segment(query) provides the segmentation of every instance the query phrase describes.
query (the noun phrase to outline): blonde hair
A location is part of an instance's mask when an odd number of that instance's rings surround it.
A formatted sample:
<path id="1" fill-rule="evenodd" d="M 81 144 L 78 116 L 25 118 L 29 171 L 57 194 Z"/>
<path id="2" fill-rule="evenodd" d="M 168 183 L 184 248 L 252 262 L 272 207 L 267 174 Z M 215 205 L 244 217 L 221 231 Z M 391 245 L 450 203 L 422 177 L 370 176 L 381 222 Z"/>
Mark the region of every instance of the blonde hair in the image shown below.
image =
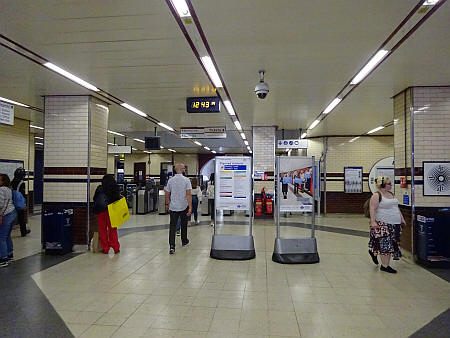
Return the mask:
<path id="1" fill-rule="evenodd" d="M 375 178 L 375 184 L 377 189 L 379 190 L 383 188 L 385 188 L 386 183 L 390 182 L 392 183 L 390 178 L 385 176 L 377 176 L 379 177 Z"/>

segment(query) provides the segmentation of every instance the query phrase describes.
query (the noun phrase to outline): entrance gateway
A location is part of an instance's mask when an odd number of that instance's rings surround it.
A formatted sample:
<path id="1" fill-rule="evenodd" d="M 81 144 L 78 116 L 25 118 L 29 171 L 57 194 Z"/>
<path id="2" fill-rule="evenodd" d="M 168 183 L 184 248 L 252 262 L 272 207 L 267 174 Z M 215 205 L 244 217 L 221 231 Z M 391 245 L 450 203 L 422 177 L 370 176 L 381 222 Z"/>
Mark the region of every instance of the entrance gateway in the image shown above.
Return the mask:
<path id="1" fill-rule="evenodd" d="M 286 264 L 307 263 L 319 263 L 319 258 L 317 247 L 317 242 L 315 236 L 315 200 L 317 183 L 316 168 L 315 157 L 287 156 L 276 156 L 276 173 L 275 177 L 276 187 L 276 236 L 272 258 L 274 262 Z M 280 232 L 280 215 L 282 212 L 289 213 L 302 213 L 305 215 L 311 215 L 311 233 L 310 237 L 300 238 L 282 238 Z"/>
<path id="2" fill-rule="evenodd" d="M 255 258 L 254 238 L 252 234 L 253 224 L 253 184 L 252 175 L 253 169 L 252 162 L 252 158 L 243 156 L 239 157 L 222 156 L 215 158 L 215 202 L 214 212 L 216 216 L 210 254 L 211 258 L 226 260 L 246 260 Z M 249 213 L 248 235 L 222 234 L 217 234 L 217 215 L 216 210 L 223 210 L 245 211 Z"/>

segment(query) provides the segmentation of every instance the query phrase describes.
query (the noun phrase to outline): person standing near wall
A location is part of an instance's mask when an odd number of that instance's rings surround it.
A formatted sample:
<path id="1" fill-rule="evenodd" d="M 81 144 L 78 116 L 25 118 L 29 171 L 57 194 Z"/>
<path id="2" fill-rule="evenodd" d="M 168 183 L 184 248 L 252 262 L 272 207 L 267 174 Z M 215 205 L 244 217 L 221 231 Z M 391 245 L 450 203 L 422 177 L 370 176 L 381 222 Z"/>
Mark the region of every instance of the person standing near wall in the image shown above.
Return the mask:
<path id="1" fill-rule="evenodd" d="M 181 219 L 181 236 L 182 246 L 188 245 L 189 241 L 187 237 L 187 222 L 188 216 L 190 216 L 192 212 L 192 198 L 191 191 L 192 187 L 189 179 L 182 174 L 185 172 L 185 165 L 181 163 L 175 165 L 175 169 L 176 175 L 170 178 L 165 188 L 165 202 L 166 210 L 169 210 L 170 214 L 169 247 L 170 246 L 169 254 L 175 254 L 175 235 L 177 222 L 180 217 Z"/>
<path id="2" fill-rule="evenodd" d="M 11 234 L 12 228 L 17 217 L 16 208 L 15 210 L 13 199 L 10 181 L 8 175 L 4 174 L 0 174 L 0 267 L 4 267 L 8 266 L 10 262 L 13 258 L 13 243 L 11 238 Z"/>
<path id="3" fill-rule="evenodd" d="M 378 191 L 373 194 L 370 200 L 370 229 L 369 252 L 374 263 L 378 264 L 377 254 L 381 256 L 382 266 L 379 270 L 390 273 L 398 272 L 389 265 L 391 255 L 397 260 L 401 255 L 399 245 L 401 224 L 406 224 L 398 206 L 398 201 L 391 192 L 392 186 L 391 180 L 387 177 L 380 176 L 375 179 L 376 186 Z"/>
<path id="4" fill-rule="evenodd" d="M 210 180 L 209 180 L 207 189 L 208 199 L 208 209 L 210 214 L 211 220 L 211 226 L 214 226 L 215 222 L 215 187 L 214 183 L 215 175 L 213 172 L 210 176 Z"/>
<path id="5" fill-rule="evenodd" d="M 194 217 L 194 222 L 197 226 L 199 224 L 198 217 L 198 209 L 199 201 L 202 197 L 202 193 L 200 188 L 198 184 L 197 178 L 193 178 L 191 179 L 192 191 L 192 209 Z"/>
<path id="6" fill-rule="evenodd" d="M 11 183 L 12 190 L 16 190 L 20 192 L 26 201 L 25 190 L 25 184 L 24 180 L 26 173 L 24 169 L 25 168 L 17 168 L 14 173 L 14 178 Z M 32 231 L 26 228 L 26 219 L 25 210 L 17 210 L 16 209 L 18 222 L 20 226 L 21 236 L 24 237 Z"/>
<path id="7" fill-rule="evenodd" d="M 94 196 L 94 213 L 96 216 L 99 228 L 100 241 L 102 247 L 103 253 L 107 254 L 112 247 L 115 253 L 120 253 L 120 245 L 118 239 L 117 229 L 112 227 L 111 226 L 108 210 L 108 205 L 122 198 L 119 187 L 112 174 L 107 174 L 102 179 L 102 184 L 97 187 Z"/>

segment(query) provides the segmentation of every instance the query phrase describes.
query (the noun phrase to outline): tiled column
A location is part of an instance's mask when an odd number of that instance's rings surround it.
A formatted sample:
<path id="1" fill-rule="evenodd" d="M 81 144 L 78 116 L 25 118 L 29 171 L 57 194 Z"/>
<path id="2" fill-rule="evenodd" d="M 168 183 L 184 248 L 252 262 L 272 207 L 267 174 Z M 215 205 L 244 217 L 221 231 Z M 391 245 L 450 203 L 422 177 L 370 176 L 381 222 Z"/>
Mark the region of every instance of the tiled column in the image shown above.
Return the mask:
<path id="1" fill-rule="evenodd" d="M 450 138 L 448 134 L 450 127 L 450 87 L 412 87 L 406 89 L 394 97 L 394 137 L 395 159 L 395 173 L 396 177 L 395 192 L 407 224 L 402 235 L 402 246 L 413 253 L 414 248 L 414 228 L 417 224 L 417 215 L 422 215 L 428 217 L 435 217 L 439 207 L 450 207 L 450 196 L 424 196 L 423 191 L 424 183 L 423 170 L 423 161 L 450 161 Z M 407 188 L 400 188 L 400 177 L 406 177 L 407 183 Z M 403 196 L 406 192 L 409 197 L 409 203 L 404 203 Z M 412 182 L 412 173 L 414 173 L 414 181 Z"/>
<path id="2" fill-rule="evenodd" d="M 254 181 L 254 193 L 260 193 L 264 186 L 266 193 L 274 193 L 274 182 L 273 182 L 275 154 L 275 141 L 276 127 L 273 126 L 269 127 L 253 127 L 253 162 L 254 172 L 261 171 L 268 173 L 268 181 Z"/>
<path id="3" fill-rule="evenodd" d="M 69 208 L 74 210 L 73 231 L 74 245 L 81 245 L 85 248 L 88 243 L 88 235 L 96 225 L 95 217 L 93 216 L 92 199 L 96 188 L 107 170 L 107 143 L 108 105 L 92 96 L 45 96 L 45 131 L 44 154 L 44 184 L 43 211 L 61 208 Z"/>

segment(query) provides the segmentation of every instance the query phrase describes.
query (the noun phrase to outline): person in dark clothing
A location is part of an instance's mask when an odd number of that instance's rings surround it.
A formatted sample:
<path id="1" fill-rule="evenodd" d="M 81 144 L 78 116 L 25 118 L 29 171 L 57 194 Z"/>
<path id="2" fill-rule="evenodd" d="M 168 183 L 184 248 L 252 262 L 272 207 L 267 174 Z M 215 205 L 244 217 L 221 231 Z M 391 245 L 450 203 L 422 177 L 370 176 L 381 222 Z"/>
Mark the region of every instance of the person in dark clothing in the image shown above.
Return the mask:
<path id="1" fill-rule="evenodd" d="M 16 190 L 20 192 L 26 200 L 25 191 L 25 184 L 24 180 L 26 175 L 24 168 L 17 168 L 14 173 L 14 178 L 11 183 L 11 186 L 12 190 Z M 23 210 L 16 210 L 18 215 L 17 219 L 20 226 L 20 228 L 21 236 L 24 237 L 31 232 L 31 230 L 26 228 L 26 220 L 25 209 Z"/>
<path id="2" fill-rule="evenodd" d="M 122 198 L 118 185 L 115 180 L 113 175 L 107 174 L 102 179 L 102 184 L 97 187 L 94 196 L 94 213 L 96 216 L 99 228 L 100 241 L 102 247 L 103 253 L 107 254 L 112 247 L 115 253 L 120 252 L 120 245 L 118 240 L 117 229 L 111 227 L 111 224 L 108 211 L 108 205 Z"/>

